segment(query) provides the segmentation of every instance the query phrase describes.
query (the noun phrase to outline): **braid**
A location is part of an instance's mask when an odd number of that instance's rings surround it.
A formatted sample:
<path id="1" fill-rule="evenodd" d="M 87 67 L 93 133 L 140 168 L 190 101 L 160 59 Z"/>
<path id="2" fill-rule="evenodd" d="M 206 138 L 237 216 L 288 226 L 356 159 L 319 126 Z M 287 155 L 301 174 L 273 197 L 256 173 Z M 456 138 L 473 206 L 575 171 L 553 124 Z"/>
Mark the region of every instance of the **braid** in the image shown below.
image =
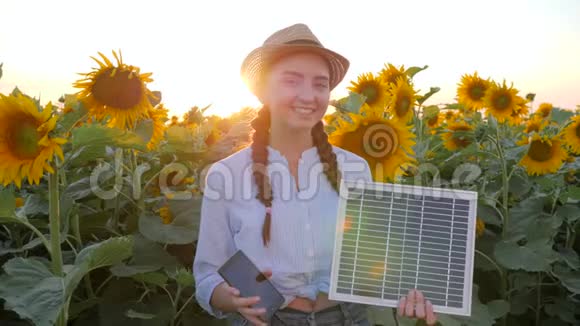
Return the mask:
<path id="1" fill-rule="evenodd" d="M 252 120 L 251 125 L 255 131 L 252 137 L 252 166 L 253 176 L 258 189 L 257 199 L 266 206 L 267 211 L 262 229 L 262 237 L 264 246 L 267 246 L 270 240 L 271 213 L 270 211 L 272 204 L 272 191 L 269 177 L 267 172 L 268 160 L 268 153 L 267 146 L 269 142 L 270 114 L 269 110 L 267 106 L 263 106 L 256 118 Z"/>
<path id="2" fill-rule="evenodd" d="M 262 229 L 262 238 L 264 246 L 268 245 L 270 241 L 272 194 L 272 190 L 269 177 L 267 172 L 268 160 L 268 153 L 267 146 L 269 142 L 270 114 L 268 106 L 263 106 L 254 120 L 252 120 L 251 124 L 255 131 L 252 137 L 252 157 L 253 163 L 252 167 L 254 179 L 258 188 L 258 193 L 256 197 L 266 208 L 266 214 Z M 311 133 L 314 145 L 317 147 L 317 151 L 321 160 L 324 165 L 324 172 L 333 189 L 338 193 L 339 192 L 340 176 L 336 155 L 333 151 L 331 145 L 328 141 L 328 136 L 324 130 L 323 121 L 319 121 L 312 129 Z"/>
<path id="3" fill-rule="evenodd" d="M 319 121 L 312 129 L 311 131 L 313 142 L 317 149 L 320 159 L 324 166 L 324 172 L 328 180 L 335 191 L 339 194 L 340 181 L 341 175 L 338 166 L 336 155 L 332 149 L 332 145 L 328 141 L 328 136 L 324 129 L 323 121 Z"/>

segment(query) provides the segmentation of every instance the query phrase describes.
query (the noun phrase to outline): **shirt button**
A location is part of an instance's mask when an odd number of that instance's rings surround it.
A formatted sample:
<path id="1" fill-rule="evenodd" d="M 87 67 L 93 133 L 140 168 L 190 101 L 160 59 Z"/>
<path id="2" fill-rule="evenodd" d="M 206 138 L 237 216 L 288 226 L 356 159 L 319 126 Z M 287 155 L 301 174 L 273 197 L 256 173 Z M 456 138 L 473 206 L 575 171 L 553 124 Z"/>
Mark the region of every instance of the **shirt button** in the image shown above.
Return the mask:
<path id="1" fill-rule="evenodd" d="M 307 230 L 310 230 L 311 228 L 310 222 L 309 224 L 308 222 L 305 226 L 306 231 Z"/>
<path id="2" fill-rule="evenodd" d="M 307 254 L 309 257 L 313 257 L 314 255 L 314 251 L 312 249 L 308 249 Z"/>

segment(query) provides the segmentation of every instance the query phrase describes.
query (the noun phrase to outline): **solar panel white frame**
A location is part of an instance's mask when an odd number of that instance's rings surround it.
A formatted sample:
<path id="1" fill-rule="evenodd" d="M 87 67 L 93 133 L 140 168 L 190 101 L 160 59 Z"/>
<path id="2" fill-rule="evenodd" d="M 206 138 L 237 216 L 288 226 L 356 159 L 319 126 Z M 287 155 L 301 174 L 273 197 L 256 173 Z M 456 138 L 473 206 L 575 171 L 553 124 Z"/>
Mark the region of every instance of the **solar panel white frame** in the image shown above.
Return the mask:
<path id="1" fill-rule="evenodd" d="M 477 207 L 477 192 L 471 191 L 374 182 L 366 182 L 362 180 L 341 180 L 334 249 L 331 272 L 329 299 L 334 300 L 380 306 L 397 307 L 398 299 L 407 294 L 408 289 L 416 288 L 422 291 L 427 299 L 433 303 L 434 311 L 447 314 L 470 316 L 471 312 L 473 274 L 473 265 L 475 242 L 475 227 Z M 391 223 L 393 204 L 396 200 L 406 196 L 406 201 L 421 195 L 422 200 L 418 250 L 417 255 L 415 286 L 402 286 L 402 277 L 403 272 L 409 272 L 402 266 L 400 270 L 397 291 L 397 298 L 391 297 L 395 294 L 390 293 L 391 298 L 385 298 L 385 286 L 388 269 L 377 268 L 373 274 L 383 278 L 380 298 L 376 292 L 374 296 L 353 294 L 356 285 L 363 287 L 370 285 L 368 279 L 363 280 L 369 283 L 356 284 L 355 276 L 357 267 L 370 267 L 361 265 L 357 260 L 356 253 L 359 247 L 360 229 L 357 224 L 357 239 L 352 275 L 351 293 L 345 293 L 343 287 L 339 293 L 339 273 L 345 269 L 340 270 L 341 260 L 347 251 L 343 252 L 344 236 L 347 203 L 350 198 L 349 188 L 353 189 L 353 193 L 364 190 L 379 191 L 383 194 L 391 193 L 390 208 L 384 211 L 389 214 L 387 223 Z M 461 256 L 464 260 L 463 270 L 461 271 L 462 283 L 450 282 L 450 279 L 459 280 L 459 276 L 451 275 L 451 261 L 457 252 L 451 250 L 454 239 L 453 228 L 449 237 L 449 249 L 447 253 L 447 283 L 445 287 L 445 304 L 440 304 L 442 299 L 433 297 L 443 293 L 433 293 L 424 290 L 425 286 L 418 285 L 419 277 L 419 269 L 421 265 L 421 235 L 424 227 L 433 227 L 423 223 L 425 197 L 434 197 L 446 201 L 453 199 L 451 227 L 461 226 L 462 222 L 455 222 L 455 203 L 459 201 L 464 204 L 463 199 L 469 203 L 467 222 L 465 246 Z M 378 239 L 384 241 L 380 245 L 385 246 L 386 253 L 383 258 L 377 258 L 376 264 L 386 267 L 389 259 L 389 235 L 393 234 L 390 225 L 385 239 Z M 404 262 L 405 240 L 408 230 L 405 222 L 401 261 L 401 266 L 407 265 Z M 449 297 L 457 298 L 457 292 L 461 290 L 461 301 L 450 301 Z M 365 194 L 361 198 L 361 208 L 357 222 L 362 218 L 362 204 Z M 408 204 L 404 220 L 407 221 L 410 206 Z M 450 289 L 450 283 L 454 283 L 455 288 Z M 450 291 L 455 291 L 453 295 L 449 295 Z M 359 290 L 368 293 L 373 291 Z M 453 274 L 457 274 L 457 270 L 453 270 Z M 424 264 L 430 263 L 424 260 Z M 424 250 L 426 256 L 428 251 Z"/>

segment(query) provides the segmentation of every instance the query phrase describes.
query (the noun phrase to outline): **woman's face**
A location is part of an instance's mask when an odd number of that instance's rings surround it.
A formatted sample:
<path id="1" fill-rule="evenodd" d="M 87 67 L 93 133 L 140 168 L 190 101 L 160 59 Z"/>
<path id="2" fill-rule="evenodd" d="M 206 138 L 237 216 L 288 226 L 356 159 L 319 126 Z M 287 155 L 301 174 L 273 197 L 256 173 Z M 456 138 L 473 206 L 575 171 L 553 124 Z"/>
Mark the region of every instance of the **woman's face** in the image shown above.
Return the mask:
<path id="1" fill-rule="evenodd" d="M 262 99 L 264 104 L 268 105 L 271 113 L 271 124 L 273 128 L 277 126 L 288 129 L 309 131 L 315 124 L 323 118 L 328 106 L 330 93 L 329 82 L 329 70 L 327 62 L 318 55 L 310 53 L 300 53 L 287 56 L 274 63 L 271 67 L 266 82 Z"/>

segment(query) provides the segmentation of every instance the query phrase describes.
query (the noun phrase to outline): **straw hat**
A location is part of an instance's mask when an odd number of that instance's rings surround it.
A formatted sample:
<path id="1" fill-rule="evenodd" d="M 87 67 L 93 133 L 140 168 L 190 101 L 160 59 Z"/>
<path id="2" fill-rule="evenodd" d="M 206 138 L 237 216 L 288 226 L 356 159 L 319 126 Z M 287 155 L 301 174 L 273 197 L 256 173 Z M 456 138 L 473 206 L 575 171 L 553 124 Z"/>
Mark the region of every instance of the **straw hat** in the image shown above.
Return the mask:
<path id="1" fill-rule="evenodd" d="M 250 52 L 243 62 L 241 68 L 241 73 L 242 77 L 246 82 L 250 90 L 255 94 L 264 70 L 271 62 L 279 58 L 288 54 L 300 52 L 309 52 L 321 55 L 329 63 L 329 79 L 330 89 L 333 89 L 344 78 L 349 66 L 349 61 L 341 55 L 324 47 L 306 24 L 295 24 L 276 32 L 266 39 L 262 46 L 257 48 Z"/>

